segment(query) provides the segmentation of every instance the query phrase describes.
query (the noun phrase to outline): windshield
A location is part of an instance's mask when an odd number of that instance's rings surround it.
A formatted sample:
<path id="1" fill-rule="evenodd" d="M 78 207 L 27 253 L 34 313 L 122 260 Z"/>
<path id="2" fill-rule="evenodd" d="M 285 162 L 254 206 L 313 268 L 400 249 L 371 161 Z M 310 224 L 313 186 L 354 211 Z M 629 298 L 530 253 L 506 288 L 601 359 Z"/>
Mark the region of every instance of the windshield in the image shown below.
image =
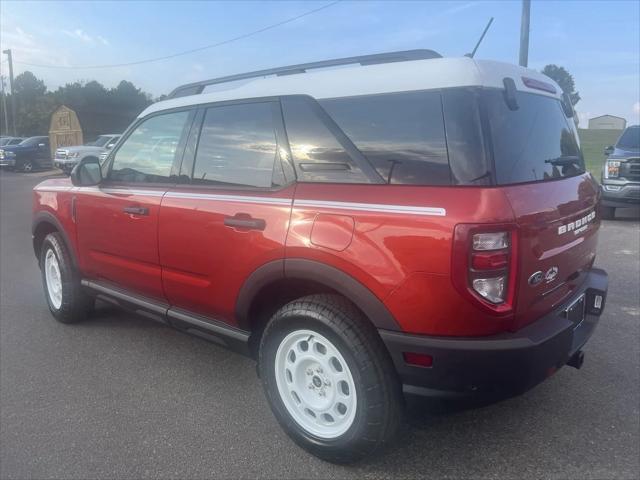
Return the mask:
<path id="1" fill-rule="evenodd" d="M 630 127 L 625 130 L 620 138 L 617 143 L 617 148 L 624 150 L 640 150 L 640 127 Z"/>
<path id="2" fill-rule="evenodd" d="M 566 117 L 558 100 L 554 98 L 541 95 L 521 92 L 517 93 L 517 110 L 510 110 L 505 101 L 502 90 L 484 90 L 483 99 L 487 113 L 492 143 L 496 180 L 497 184 L 510 184 L 539 181 L 547 181 L 581 174 L 585 172 L 584 162 L 577 139 L 574 123 Z"/>
<path id="3" fill-rule="evenodd" d="M 40 143 L 44 143 L 46 137 L 31 137 L 22 141 L 19 145 L 26 146 L 32 146 L 36 145 Z"/>

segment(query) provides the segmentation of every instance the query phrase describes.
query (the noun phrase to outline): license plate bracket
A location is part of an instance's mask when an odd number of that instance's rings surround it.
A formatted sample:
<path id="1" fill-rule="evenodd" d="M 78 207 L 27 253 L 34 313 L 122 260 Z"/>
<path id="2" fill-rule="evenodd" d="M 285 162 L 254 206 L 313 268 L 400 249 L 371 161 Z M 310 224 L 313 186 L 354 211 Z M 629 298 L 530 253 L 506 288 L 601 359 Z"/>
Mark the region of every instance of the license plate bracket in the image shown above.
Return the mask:
<path id="1" fill-rule="evenodd" d="M 586 299 L 586 295 L 583 293 L 576 299 L 566 308 L 564 312 L 566 318 L 572 322 L 576 327 L 584 320 L 585 316 Z"/>

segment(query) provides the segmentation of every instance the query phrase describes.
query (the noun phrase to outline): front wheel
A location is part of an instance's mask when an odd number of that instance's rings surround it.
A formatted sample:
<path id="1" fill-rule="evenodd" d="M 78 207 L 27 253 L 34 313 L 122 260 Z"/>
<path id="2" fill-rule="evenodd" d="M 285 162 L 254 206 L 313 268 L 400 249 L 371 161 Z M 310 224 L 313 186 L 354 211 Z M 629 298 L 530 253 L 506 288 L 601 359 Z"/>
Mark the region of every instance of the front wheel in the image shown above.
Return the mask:
<path id="1" fill-rule="evenodd" d="M 270 406 L 280 424 L 296 443 L 320 458 L 337 463 L 351 462 L 367 456 L 392 439 L 401 422 L 403 402 L 400 385 L 387 352 L 375 330 L 355 306 L 342 297 L 335 295 L 313 295 L 288 303 L 276 313 L 266 328 L 261 341 L 259 356 L 259 371 Z"/>
<path id="2" fill-rule="evenodd" d="M 84 318 L 93 305 L 93 299 L 82 290 L 79 279 L 60 233 L 55 232 L 47 235 L 43 242 L 40 254 L 40 265 L 46 298 L 50 311 L 57 320 L 63 323 L 76 323 Z"/>

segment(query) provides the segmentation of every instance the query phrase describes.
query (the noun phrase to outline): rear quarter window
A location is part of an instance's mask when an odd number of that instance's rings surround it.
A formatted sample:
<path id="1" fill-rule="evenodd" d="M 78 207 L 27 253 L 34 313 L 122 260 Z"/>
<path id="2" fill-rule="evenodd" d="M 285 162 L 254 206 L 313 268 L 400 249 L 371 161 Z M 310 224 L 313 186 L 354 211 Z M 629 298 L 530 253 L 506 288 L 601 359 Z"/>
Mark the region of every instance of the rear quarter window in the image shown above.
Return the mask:
<path id="1" fill-rule="evenodd" d="M 380 176 L 390 184 L 436 185 L 449 185 L 451 181 L 442 108 L 441 94 L 438 90 L 428 92 L 406 92 L 320 100 L 320 104 L 358 149 L 374 167 Z"/>

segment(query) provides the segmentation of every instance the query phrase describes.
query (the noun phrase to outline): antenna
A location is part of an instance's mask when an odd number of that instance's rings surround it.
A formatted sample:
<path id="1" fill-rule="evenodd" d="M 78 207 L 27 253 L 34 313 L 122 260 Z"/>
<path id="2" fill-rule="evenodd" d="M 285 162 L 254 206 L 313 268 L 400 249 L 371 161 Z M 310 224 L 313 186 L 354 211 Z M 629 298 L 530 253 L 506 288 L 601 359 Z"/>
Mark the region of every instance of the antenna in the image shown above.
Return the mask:
<path id="1" fill-rule="evenodd" d="M 466 56 L 470 58 L 473 58 L 478 48 L 485 36 L 495 17 L 491 17 L 486 26 L 472 52 L 465 55 Z"/>

